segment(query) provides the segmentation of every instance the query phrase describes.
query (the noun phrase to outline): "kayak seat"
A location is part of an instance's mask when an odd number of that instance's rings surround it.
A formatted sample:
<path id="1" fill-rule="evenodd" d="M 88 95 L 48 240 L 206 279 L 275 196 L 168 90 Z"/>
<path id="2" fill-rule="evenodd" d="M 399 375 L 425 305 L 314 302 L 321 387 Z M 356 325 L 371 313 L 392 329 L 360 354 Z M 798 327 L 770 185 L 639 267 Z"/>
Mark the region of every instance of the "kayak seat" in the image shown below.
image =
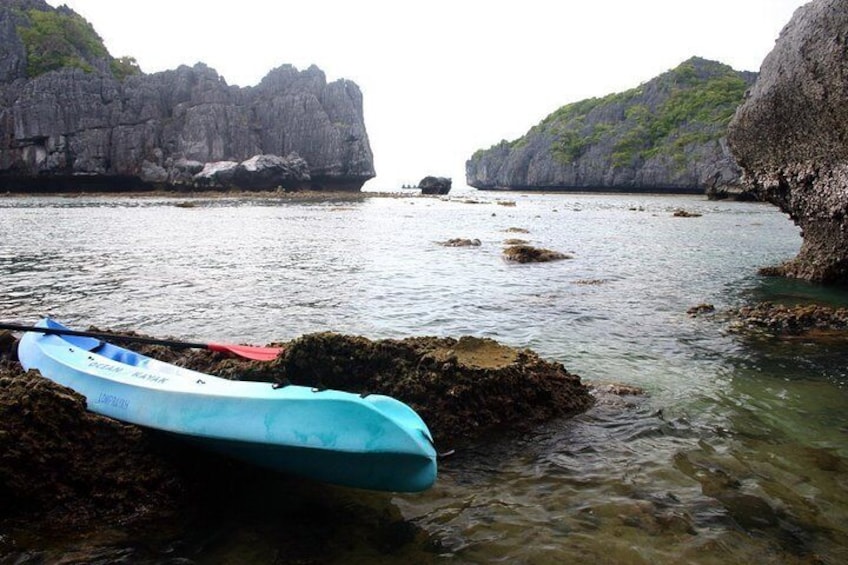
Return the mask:
<path id="1" fill-rule="evenodd" d="M 142 355 L 129 350 L 126 350 L 121 348 L 113 347 L 112 350 L 108 356 L 115 361 L 121 363 L 136 367 L 139 366 L 141 360 L 146 358 Z"/>
<path id="2" fill-rule="evenodd" d="M 136 367 L 140 365 L 142 360 L 147 358 L 136 352 L 118 347 L 107 342 L 91 338 L 82 338 L 86 341 L 75 341 L 74 345 L 80 348 L 103 356 L 116 362 Z"/>
<path id="3" fill-rule="evenodd" d="M 69 336 L 62 338 L 66 341 L 70 343 L 74 346 L 82 350 L 92 352 L 96 352 L 103 347 L 106 343 L 98 339 L 86 337 L 74 336 Z"/>

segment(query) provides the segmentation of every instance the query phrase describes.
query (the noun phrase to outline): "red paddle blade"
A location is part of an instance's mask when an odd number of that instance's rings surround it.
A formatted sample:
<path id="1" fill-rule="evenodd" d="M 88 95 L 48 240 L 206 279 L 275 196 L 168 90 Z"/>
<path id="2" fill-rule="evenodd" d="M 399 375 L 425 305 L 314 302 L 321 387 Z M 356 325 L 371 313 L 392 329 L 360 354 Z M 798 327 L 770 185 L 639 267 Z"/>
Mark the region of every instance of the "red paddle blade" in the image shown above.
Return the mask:
<path id="1" fill-rule="evenodd" d="M 224 344 L 209 343 L 206 348 L 212 351 L 231 353 L 249 359 L 259 361 L 273 361 L 283 350 L 283 348 Z"/>

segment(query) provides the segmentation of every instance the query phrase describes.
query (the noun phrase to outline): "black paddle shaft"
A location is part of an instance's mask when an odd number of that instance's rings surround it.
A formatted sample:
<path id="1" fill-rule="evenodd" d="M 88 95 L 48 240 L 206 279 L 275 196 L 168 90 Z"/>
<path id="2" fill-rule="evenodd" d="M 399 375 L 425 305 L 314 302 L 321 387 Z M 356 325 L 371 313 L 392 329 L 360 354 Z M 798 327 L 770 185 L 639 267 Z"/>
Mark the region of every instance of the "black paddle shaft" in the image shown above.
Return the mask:
<path id="1" fill-rule="evenodd" d="M 5 323 L 0 323 L 0 329 L 28 332 L 34 332 L 52 335 L 62 335 L 95 338 L 103 340 L 133 342 L 154 345 L 161 345 L 176 348 L 182 348 L 187 349 L 191 348 L 208 349 L 208 344 L 202 343 L 196 343 L 181 341 L 160 339 L 137 336 L 129 336 L 97 332 L 79 331 L 67 329 L 51 328 L 44 328 Z"/>

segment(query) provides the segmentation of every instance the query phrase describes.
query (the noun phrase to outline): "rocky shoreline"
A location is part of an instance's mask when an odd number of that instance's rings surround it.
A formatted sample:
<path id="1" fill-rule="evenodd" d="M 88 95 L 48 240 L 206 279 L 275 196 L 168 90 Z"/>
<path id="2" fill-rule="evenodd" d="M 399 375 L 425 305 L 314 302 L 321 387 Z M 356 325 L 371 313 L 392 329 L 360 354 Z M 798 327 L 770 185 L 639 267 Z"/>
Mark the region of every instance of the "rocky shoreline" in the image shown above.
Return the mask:
<path id="1" fill-rule="evenodd" d="M 326 546 L 318 539 L 328 535 L 332 544 L 347 543 L 334 527 L 339 504 L 367 520 L 368 544 L 404 545 L 423 535 L 398 516 L 374 514 L 374 508 L 344 506 L 345 490 L 268 472 L 187 447 L 175 439 L 87 412 L 84 397 L 40 376 L 36 371 L 24 372 L 16 360 L 16 339 L 7 332 L 0 332 L 0 456 L 0 555 L 26 555 L 28 545 L 18 541 L 25 531 L 49 538 L 90 536 L 108 523 L 126 537 L 150 530 L 167 540 L 182 539 L 186 523 L 202 520 L 211 499 L 238 506 L 242 497 L 307 497 L 319 507 L 305 524 L 301 515 L 288 515 L 293 534 L 279 543 L 311 564 L 339 548 Z M 489 339 L 424 337 L 373 341 L 360 336 L 321 333 L 307 335 L 285 344 L 286 352 L 271 363 L 259 363 L 205 351 L 177 351 L 157 345 L 137 348 L 149 356 L 219 376 L 393 395 L 413 406 L 429 424 L 440 450 L 485 443 L 497 437 L 516 437 L 550 420 L 579 414 L 594 405 L 614 410 L 629 409 L 642 393 L 637 387 L 615 384 L 586 384 L 559 364 L 542 360 L 533 351 L 510 348 Z M 689 315 L 713 317 L 735 335 L 848 341 L 848 309 L 814 304 L 788 305 L 765 302 L 720 312 L 705 303 L 692 308 Z M 33 548 L 31 555 L 40 559 L 51 554 Z"/>
<path id="2" fill-rule="evenodd" d="M 404 192 L 345 190 L 324 189 L 316 190 L 310 188 L 291 190 L 282 189 L 248 190 L 237 188 L 182 189 L 156 188 L 145 188 L 128 192 L 109 189 L 90 191 L 52 191 L 30 192 L 0 191 L 0 198 L 63 198 L 70 199 L 90 197 L 111 197 L 129 200 L 148 198 L 157 198 L 179 200 L 202 200 L 233 199 L 309 201 L 313 200 L 330 201 L 344 200 L 354 202 L 370 198 L 438 198 L 451 201 L 469 203 L 451 196 L 441 196 L 425 195 L 418 193 Z"/>
<path id="3" fill-rule="evenodd" d="M 83 396 L 42 377 L 35 371 L 24 372 L 16 360 L 16 340 L 7 332 L 0 332 L 0 446 L 0 531 L 24 527 L 50 531 L 79 531 L 107 522 L 119 527 L 140 528 L 150 523 L 195 513 L 200 502 L 227 477 L 263 475 L 267 472 L 188 448 L 158 433 L 122 423 L 88 412 Z M 595 400 L 589 387 L 559 364 L 545 361 L 529 350 L 517 350 L 487 339 L 464 337 L 459 339 L 430 337 L 373 341 L 361 337 L 324 333 L 302 337 L 286 345 L 286 352 L 271 363 L 252 362 L 205 351 L 176 351 L 160 346 L 137 348 L 146 355 L 228 378 L 279 382 L 392 395 L 416 409 L 429 426 L 441 451 L 500 432 L 516 433 L 555 418 L 577 414 L 589 408 Z"/>
<path id="4" fill-rule="evenodd" d="M 389 193 L 337 190 L 274 190 L 250 191 L 238 189 L 178 190 L 146 188 L 140 191 L 124 192 L 112 190 L 94 191 L 55 192 L 47 191 L 35 193 L 17 192 L 0 192 L 0 198 L 59 198 L 72 199 L 90 197 L 111 197 L 125 199 L 131 201 L 135 199 L 153 198 L 172 199 L 176 201 L 185 200 L 213 200 L 235 198 L 260 200 L 267 199 L 300 201 L 319 200 L 325 201 L 334 200 L 360 201 L 369 197 L 413 197 L 417 195 L 405 195 L 397 193 Z"/>

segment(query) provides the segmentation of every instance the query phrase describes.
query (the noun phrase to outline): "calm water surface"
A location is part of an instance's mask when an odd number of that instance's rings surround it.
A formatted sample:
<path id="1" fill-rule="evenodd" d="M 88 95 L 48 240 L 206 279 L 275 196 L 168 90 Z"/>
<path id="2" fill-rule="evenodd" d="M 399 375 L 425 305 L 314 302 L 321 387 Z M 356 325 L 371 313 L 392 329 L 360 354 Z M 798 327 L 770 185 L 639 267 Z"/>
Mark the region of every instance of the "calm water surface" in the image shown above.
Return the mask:
<path id="1" fill-rule="evenodd" d="M 446 199 L 370 197 L 361 201 L 193 200 L 194 207 L 177 207 L 174 199 L 97 197 L 0 199 L 0 310 L 4 319 L 30 322 L 47 313 L 72 325 L 132 329 L 153 335 L 266 344 L 325 329 L 377 338 L 423 335 L 491 337 L 512 346 L 529 347 L 590 381 L 628 383 L 645 388 L 646 398 L 599 405 L 577 418 L 553 422 L 530 435 L 497 437 L 466 448 L 443 464 L 436 487 L 420 495 L 396 496 L 314 486 L 296 503 L 348 516 L 363 540 L 338 535 L 338 562 L 671 563 L 848 563 L 848 351 L 844 344 L 751 342 L 728 333 L 722 321 L 687 316 L 687 308 L 709 302 L 719 310 L 756 301 L 848 303 L 848 293 L 759 277 L 756 269 L 794 257 L 801 243 L 797 228 L 775 208 L 763 204 L 710 202 L 698 197 L 468 193 Z M 231 508 L 212 526 L 194 525 L 166 555 L 204 562 L 282 562 L 270 501 L 285 506 L 291 492 Z M 504 262 L 501 252 L 508 237 L 573 255 L 571 260 L 529 266 Z M 406 543 L 374 544 L 368 525 L 387 515 Z M 436 243 L 456 237 L 481 239 L 480 247 L 450 248 Z M 673 218 L 676 208 L 699 213 L 702 217 Z"/>

